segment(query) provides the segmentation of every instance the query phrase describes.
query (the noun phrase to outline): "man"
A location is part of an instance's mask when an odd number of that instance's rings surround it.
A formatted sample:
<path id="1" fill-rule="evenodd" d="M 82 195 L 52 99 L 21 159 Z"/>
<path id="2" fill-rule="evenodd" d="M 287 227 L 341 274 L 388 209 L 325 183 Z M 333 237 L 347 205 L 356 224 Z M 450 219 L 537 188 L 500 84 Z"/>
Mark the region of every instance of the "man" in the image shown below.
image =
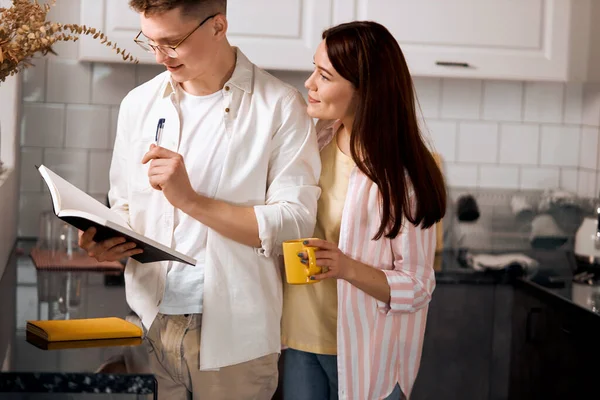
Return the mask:
<path id="1" fill-rule="evenodd" d="M 277 386 L 277 363 L 280 350 L 281 280 L 276 261 L 283 240 L 312 236 L 319 190 L 317 183 L 321 168 L 313 123 L 305 112 L 305 103 L 300 93 L 252 64 L 240 50 L 230 45 L 227 38 L 226 0 L 130 0 L 130 6 L 140 14 L 142 28 L 135 42 L 156 55 L 156 61 L 168 70 L 132 91 L 122 101 L 110 174 L 110 202 L 113 210 L 121 214 L 134 230 L 159 241 L 195 258 L 199 262 L 193 267 L 173 262 L 143 264 L 129 258 L 125 272 L 127 302 L 142 320 L 151 348 L 151 366 L 158 379 L 160 398 L 229 399 L 270 399 Z M 92 241 L 94 230 L 81 235 L 80 245 L 99 260 L 117 260 L 141 252 L 121 238 L 98 243 Z"/>

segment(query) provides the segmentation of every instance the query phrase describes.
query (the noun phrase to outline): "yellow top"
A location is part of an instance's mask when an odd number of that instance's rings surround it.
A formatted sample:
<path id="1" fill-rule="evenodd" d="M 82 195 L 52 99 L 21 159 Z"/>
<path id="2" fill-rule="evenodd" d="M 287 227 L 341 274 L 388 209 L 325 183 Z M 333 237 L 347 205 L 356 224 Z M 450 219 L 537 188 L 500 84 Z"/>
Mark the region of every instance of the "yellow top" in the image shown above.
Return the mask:
<path id="1" fill-rule="evenodd" d="M 141 338 L 143 332 L 138 326 L 123 319 L 115 317 L 109 317 L 105 318 L 78 319 L 68 320 L 55 320 L 33 321 L 27 321 L 26 331 L 49 342 L 62 341 L 105 339 Z"/>
<path id="2" fill-rule="evenodd" d="M 317 283 L 308 285 L 290 285 L 284 282 L 284 292 L 282 326 L 282 343 L 286 346 L 297 350 L 320 354 L 336 355 L 337 351 L 337 283 L 335 279 L 328 279 Z M 338 244 L 342 215 L 351 172 L 355 165 L 354 161 L 339 150 L 335 136 L 331 142 L 321 151 L 322 169 L 319 184 L 322 190 L 318 203 L 317 218 L 314 236 Z"/>

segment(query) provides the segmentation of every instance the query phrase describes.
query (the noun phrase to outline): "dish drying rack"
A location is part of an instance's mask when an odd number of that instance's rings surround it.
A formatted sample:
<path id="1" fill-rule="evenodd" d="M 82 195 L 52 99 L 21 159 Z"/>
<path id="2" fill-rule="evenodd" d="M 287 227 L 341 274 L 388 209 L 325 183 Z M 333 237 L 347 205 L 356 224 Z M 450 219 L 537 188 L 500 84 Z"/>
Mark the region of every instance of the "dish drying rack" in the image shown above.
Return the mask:
<path id="1" fill-rule="evenodd" d="M 540 190 L 534 191 L 495 189 L 484 189 L 450 188 L 448 194 L 448 207 L 444 222 L 444 249 L 451 249 L 457 251 L 464 248 L 477 252 L 489 252 L 524 251 L 532 249 L 531 241 L 532 231 L 531 219 L 518 218 L 511 205 L 511 201 L 516 195 L 532 206 L 533 216 L 537 215 L 541 212 L 547 212 L 549 192 Z M 569 250 L 573 248 L 574 236 L 583 216 L 594 214 L 597 205 L 597 199 L 574 196 L 571 200 L 571 205 L 575 205 L 580 212 L 577 216 L 571 215 L 560 215 L 563 210 L 559 205 L 550 211 L 554 216 L 558 213 L 568 240 L 560 249 Z M 459 221 L 456 214 L 456 208 L 457 200 L 464 195 L 470 195 L 474 197 L 478 206 L 480 216 L 476 221 L 468 222 Z M 542 203 L 542 210 L 538 209 Z M 555 204 L 560 205 L 560 201 Z"/>

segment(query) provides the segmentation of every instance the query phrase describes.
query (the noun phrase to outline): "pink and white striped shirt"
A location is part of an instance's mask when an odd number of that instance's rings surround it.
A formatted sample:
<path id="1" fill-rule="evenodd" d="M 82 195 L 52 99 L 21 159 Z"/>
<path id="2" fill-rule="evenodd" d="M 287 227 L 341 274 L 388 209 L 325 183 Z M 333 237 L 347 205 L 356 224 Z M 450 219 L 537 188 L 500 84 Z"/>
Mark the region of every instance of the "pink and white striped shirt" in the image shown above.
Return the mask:
<path id="1" fill-rule="evenodd" d="M 435 226 L 427 229 L 416 227 L 406 221 L 400 234 L 394 239 L 382 238 L 376 241 L 372 240 L 380 225 L 379 190 L 356 166 L 351 175 L 342 217 L 339 246 L 344 253 L 361 262 L 383 270 L 391 289 L 391 302 L 387 304 L 377 300 L 344 280 L 338 280 L 338 306 L 337 339 L 339 398 L 364 400 L 385 399 L 398 383 L 408 399 L 419 369 L 429 301 L 435 288 L 434 264 L 436 234 Z M 327 145 L 340 125 L 339 121 L 319 121 L 317 127 L 320 150 Z"/>

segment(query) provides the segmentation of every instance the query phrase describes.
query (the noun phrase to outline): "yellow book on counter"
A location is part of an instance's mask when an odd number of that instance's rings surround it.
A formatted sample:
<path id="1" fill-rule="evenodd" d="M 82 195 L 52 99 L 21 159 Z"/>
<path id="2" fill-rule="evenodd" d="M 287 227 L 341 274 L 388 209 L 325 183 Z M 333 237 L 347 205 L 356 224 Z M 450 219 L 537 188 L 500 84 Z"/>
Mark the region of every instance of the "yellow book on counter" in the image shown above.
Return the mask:
<path id="1" fill-rule="evenodd" d="M 129 346 L 137 346 L 143 344 L 143 339 L 139 337 L 135 338 L 104 339 L 84 340 L 60 341 L 55 341 L 51 342 L 43 339 L 30 332 L 26 332 L 26 341 L 31 344 L 43 350 L 54 350 L 75 349 L 101 347 L 106 348 L 106 347 Z"/>
<path id="2" fill-rule="evenodd" d="M 65 320 L 57 320 L 27 321 L 26 330 L 30 333 L 49 342 L 85 340 L 110 339 L 135 338 L 141 338 L 143 333 L 138 326 L 123 319 L 115 317 L 108 317 L 104 318 L 79 319 Z"/>

